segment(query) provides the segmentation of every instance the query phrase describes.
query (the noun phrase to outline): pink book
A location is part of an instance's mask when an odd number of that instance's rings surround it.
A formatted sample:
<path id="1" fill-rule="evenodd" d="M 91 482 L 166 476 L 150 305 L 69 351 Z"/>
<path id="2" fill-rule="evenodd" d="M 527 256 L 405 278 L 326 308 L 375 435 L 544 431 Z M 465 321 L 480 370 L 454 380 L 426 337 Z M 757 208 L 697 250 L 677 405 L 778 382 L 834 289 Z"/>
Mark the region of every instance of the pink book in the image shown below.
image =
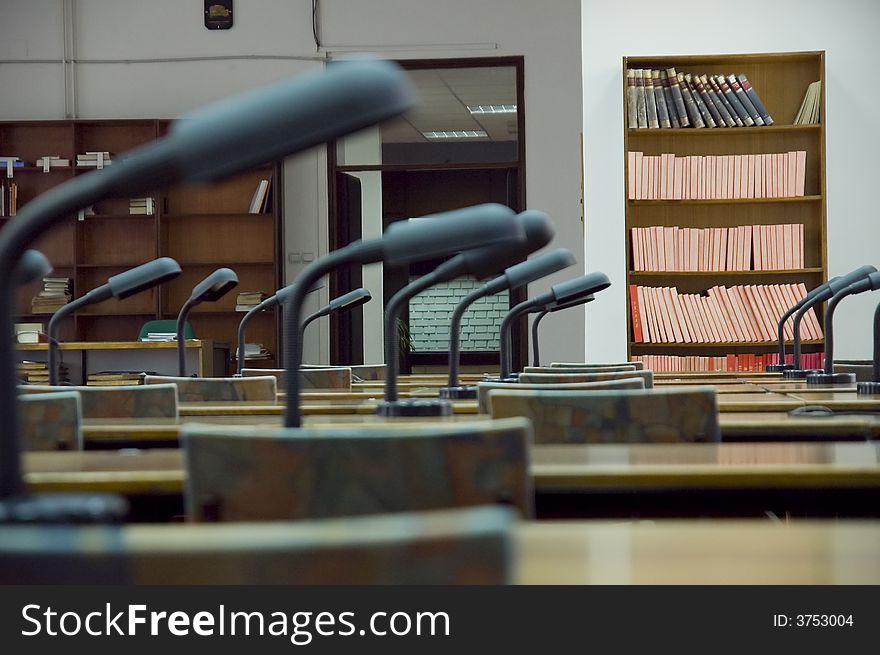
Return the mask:
<path id="1" fill-rule="evenodd" d="M 796 251 L 798 259 L 797 268 L 805 268 L 804 245 L 804 224 L 797 224 L 797 249 Z"/>
<path id="2" fill-rule="evenodd" d="M 657 287 L 656 290 L 661 315 L 663 319 L 663 326 L 669 342 L 677 343 L 681 342 L 681 334 L 674 320 L 674 312 L 671 306 L 667 287 Z"/>
<path id="3" fill-rule="evenodd" d="M 802 299 L 806 292 L 806 290 L 801 284 L 801 288 L 794 284 L 785 284 L 780 286 L 788 307 L 792 306 L 797 302 Z M 801 325 L 801 336 L 806 338 L 809 320 L 804 320 Z M 791 334 L 793 335 L 793 330 L 794 318 L 793 316 L 785 323 L 790 329 Z M 803 288 L 803 294 L 801 291 Z M 785 337 L 788 339 L 791 337 Z"/>
<path id="4" fill-rule="evenodd" d="M 639 314 L 639 321 L 641 330 L 642 342 L 650 341 L 648 319 L 646 315 L 646 305 L 644 301 L 644 294 L 641 287 L 636 287 L 637 303 Z"/>
<path id="5" fill-rule="evenodd" d="M 706 199 L 710 198 L 708 191 L 708 176 L 707 171 L 708 161 L 708 157 L 704 156 L 700 156 L 700 196 L 702 199 Z"/>
<path id="6" fill-rule="evenodd" d="M 752 287 L 752 294 L 756 301 L 762 328 L 762 340 L 772 341 L 776 333 L 776 327 L 779 316 L 775 311 L 775 307 L 769 295 L 766 285 L 756 285 Z"/>
<path id="7" fill-rule="evenodd" d="M 805 314 L 801 324 L 801 335 L 803 340 L 812 340 L 822 338 L 822 331 L 820 327 L 813 308 Z M 802 283 L 798 283 L 796 286 L 798 294 L 798 298 L 803 298 L 807 293 L 806 286 Z"/>
<path id="8" fill-rule="evenodd" d="M 760 249 L 761 235 L 761 226 L 757 225 L 751 226 L 752 230 L 753 255 L 754 261 L 754 270 L 763 270 L 763 262 Z"/>
<path id="9" fill-rule="evenodd" d="M 749 304 L 748 300 L 744 295 L 744 286 L 734 286 L 729 288 L 724 288 L 723 293 L 727 296 L 727 301 L 731 311 L 731 317 L 738 329 L 743 341 L 753 341 L 758 340 L 758 332 L 754 314 Z"/>
<path id="10" fill-rule="evenodd" d="M 816 334 L 814 331 L 814 326 L 810 319 L 809 312 L 801 323 L 801 337 L 804 339 L 816 339 Z M 806 287 L 802 284 L 791 284 L 787 286 L 790 295 L 794 300 L 796 302 L 802 299 L 806 294 Z M 794 320 L 792 317 L 791 322 L 793 333 L 793 326 Z"/>
<path id="11" fill-rule="evenodd" d="M 665 252 L 663 238 L 663 228 L 658 226 L 654 226 L 650 228 L 653 236 L 654 262 L 654 271 L 662 271 L 666 270 L 665 265 Z"/>
<path id="12" fill-rule="evenodd" d="M 714 228 L 716 235 L 716 244 L 717 242 L 715 269 L 717 271 L 725 271 L 727 252 L 727 239 L 726 241 L 727 231 L 725 228 Z"/>
<path id="13" fill-rule="evenodd" d="M 668 226 L 663 228 L 663 233 L 666 263 L 665 271 L 677 271 L 675 227 L 670 227 Z"/>
<path id="14" fill-rule="evenodd" d="M 777 264 L 780 269 L 786 269 L 785 262 L 786 257 L 785 252 L 787 247 L 785 240 L 785 224 L 780 224 L 775 226 L 777 255 Z"/>
<path id="15" fill-rule="evenodd" d="M 674 199 L 675 195 L 675 190 L 674 186 L 675 178 L 675 168 L 676 156 L 670 152 L 667 156 L 667 197 L 670 199 Z"/>
<path id="16" fill-rule="evenodd" d="M 636 152 L 632 151 L 627 153 L 627 178 L 628 182 L 627 187 L 627 199 L 632 200 L 636 198 L 635 190 L 636 192 L 635 181 L 636 177 L 635 170 L 635 166 Z"/>
<path id="17" fill-rule="evenodd" d="M 690 189 L 691 199 L 700 199 L 699 190 L 699 184 L 700 180 L 699 173 L 699 156 L 692 156 L 690 160 L 691 161 L 690 184 L 691 188 Z"/>
<path id="18" fill-rule="evenodd" d="M 632 228 L 631 231 L 632 257 L 632 270 L 639 271 L 643 270 L 640 256 L 641 252 L 639 241 L 640 241 L 640 234 L 641 230 L 638 228 Z"/>
<path id="19" fill-rule="evenodd" d="M 702 344 L 705 340 L 692 302 L 692 294 L 679 294 L 679 300 L 687 320 L 693 342 Z"/>
<path id="20" fill-rule="evenodd" d="M 786 188 L 787 173 L 785 169 L 785 161 L 786 157 L 785 153 L 777 153 L 777 166 L 778 188 L 779 197 L 787 197 Z"/>
<path id="21" fill-rule="evenodd" d="M 706 228 L 707 234 L 708 255 L 706 271 L 715 271 L 715 260 L 717 248 L 716 236 L 714 228 Z"/>
<path id="22" fill-rule="evenodd" d="M 755 158 L 753 154 L 745 155 L 745 165 L 746 169 L 745 184 L 745 193 L 744 198 L 755 198 Z"/>
<path id="23" fill-rule="evenodd" d="M 787 186 L 790 196 L 797 196 L 797 151 L 791 151 L 787 153 L 787 160 L 788 186 Z"/>
<path id="24" fill-rule="evenodd" d="M 713 335 L 710 327 L 708 321 L 705 304 L 703 301 L 703 297 L 698 294 L 689 294 L 689 299 L 697 319 L 704 343 L 712 342 L 716 340 Z"/>
<path id="25" fill-rule="evenodd" d="M 649 163 L 649 157 L 641 156 L 640 169 L 641 175 L 639 189 L 638 199 L 649 199 L 649 172 L 650 168 Z"/>
<path id="26" fill-rule="evenodd" d="M 715 298 L 711 296 L 700 297 L 704 307 L 704 314 L 708 317 L 709 326 L 713 334 L 714 342 L 728 342 L 733 341 L 721 323 L 721 315 Z"/>
<path id="27" fill-rule="evenodd" d="M 668 292 L 672 308 L 675 314 L 675 320 L 677 321 L 682 338 L 683 343 L 692 343 L 691 331 L 688 325 L 687 317 L 681 304 L 678 293 L 676 288 L 671 287 Z"/>
<path id="28" fill-rule="evenodd" d="M 729 306 L 727 298 L 723 295 L 722 286 L 716 286 L 707 290 L 708 295 L 714 304 L 719 317 L 721 327 L 725 334 L 725 340 L 734 342 L 743 340 L 742 335 L 740 334 L 738 325 L 733 321 L 732 310 Z"/>
<path id="29" fill-rule="evenodd" d="M 659 199 L 669 199 L 666 192 L 668 182 L 667 181 L 668 174 L 667 171 L 667 154 L 660 154 L 660 182 L 659 186 L 660 190 Z"/>
<path id="30" fill-rule="evenodd" d="M 764 185 L 763 154 L 756 154 L 752 156 L 755 170 L 754 175 L 754 198 L 761 198 L 765 197 L 764 192 Z"/>
<path id="31" fill-rule="evenodd" d="M 654 175 L 655 176 L 654 156 L 647 156 L 644 158 L 647 163 L 647 180 L 646 199 L 654 200 L 657 197 L 654 195 L 655 185 Z"/>
<path id="32" fill-rule="evenodd" d="M 736 159 L 734 155 L 726 155 L 728 162 L 728 173 L 726 183 L 727 185 L 726 196 L 729 200 L 734 198 L 734 183 L 736 175 Z"/>
<path id="33" fill-rule="evenodd" d="M 637 289 L 639 301 L 639 307 L 641 315 L 645 322 L 643 329 L 643 338 L 645 342 L 652 343 L 656 341 L 653 330 L 652 319 L 652 308 L 648 298 L 644 287 L 639 286 Z"/>
<path id="34" fill-rule="evenodd" d="M 680 157 L 675 157 L 674 162 L 673 185 L 673 199 L 679 200 L 683 198 L 682 191 L 682 184 L 683 166 L 684 160 Z"/>
<path id="35" fill-rule="evenodd" d="M 798 196 L 805 196 L 805 179 L 806 151 L 796 151 L 796 157 L 797 163 L 796 182 L 794 194 Z"/>
<path id="36" fill-rule="evenodd" d="M 778 328 L 778 321 L 791 305 L 787 301 L 782 289 L 783 285 L 768 285 L 775 302 L 777 321 Z M 791 324 L 792 320 L 788 319 L 783 327 L 783 335 L 786 340 L 792 339 Z M 774 332 L 774 339 L 779 336 Z"/>
<path id="37" fill-rule="evenodd" d="M 774 173 L 773 177 L 774 197 L 783 197 L 782 180 L 782 176 L 781 157 L 780 153 L 773 153 L 773 169 Z"/>
<path id="38" fill-rule="evenodd" d="M 769 266 L 769 270 L 777 270 L 780 268 L 777 261 L 777 254 L 776 225 L 771 225 L 769 226 L 765 226 L 767 231 L 767 248 L 766 248 Z"/>
<path id="39" fill-rule="evenodd" d="M 735 270 L 734 259 L 736 251 L 735 228 L 723 228 L 725 234 L 727 245 L 726 252 L 726 256 L 724 264 L 724 270 L 729 271 Z"/>
<path id="40" fill-rule="evenodd" d="M 738 155 L 733 155 L 733 177 L 732 198 L 737 199 L 741 198 L 742 174 L 741 157 Z"/>
<path id="41" fill-rule="evenodd" d="M 659 343 L 663 343 L 667 342 L 659 306 L 657 300 L 656 287 L 644 287 L 646 295 L 646 303 L 650 308 L 649 312 L 652 318 L 653 328 L 655 336 L 655 342 Z"/>
<path id="42" fill-rule="evenodd" d="M 689 229 L 690 235 L 690 271 L 696 271 L 700 270 L 700 257 L 701 253 L 700 248 L 700 240 L 701 230 L 696 228 Z"/>
<path id="43" fill-rule="evenodd" d="M 790 270 L 795 268 L 795 262 L 794 251 L 796 244 L 795 245 L 794 224 L 786 224 L 783 226 L 784 242 L 785 246 L 784 250 L 785 260 L 785 269 Z"/>
<path id="44" fill-rule="evenodd" d="M 658 155 L 653 158 L 654 170 L 654 199 L 661 199 L 662 192 L 661 185 L 662 182 L 661 177 L 661 156 Z"/>

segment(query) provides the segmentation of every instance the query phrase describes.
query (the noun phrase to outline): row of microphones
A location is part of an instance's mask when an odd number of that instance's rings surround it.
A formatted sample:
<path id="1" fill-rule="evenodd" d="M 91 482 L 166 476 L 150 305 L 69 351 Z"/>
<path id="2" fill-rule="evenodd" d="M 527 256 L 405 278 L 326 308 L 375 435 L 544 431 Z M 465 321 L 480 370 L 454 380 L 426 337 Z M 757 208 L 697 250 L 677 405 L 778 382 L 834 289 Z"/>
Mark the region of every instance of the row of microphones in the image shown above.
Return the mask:
<path id="1" fill-rule="evenodd" d="M 414 92 L 402 68 L 390 62 L 367 58 L 330 64 L 319 71 L 315 71 L 205 107 L 176 121 L 167 135 L 120 158 L 114 166 L 92 171 L 55 187 L 24 205 L 15 219 L 0 231 L 0 333 L 13 334 L 12 300 L 20 261 L 28 248 L 40 235 L 86 206 L 111 198 L 127 198 L 179 183 L 217 181 L 398 116 L 415 106 Z M 0 522 L 106 521 L 120 518 L 122 504 L 118 497 L 54 495 L 46 497 L 28 495 L 22 475 L 19 414 L 16 399 L 15 353 L 11 339 L 0 339 L 0 413 L 7 427 L 0 441 Z M 405 250 L 419 251 L 419 241 L 430 241 L 422 230 L 379 244 L 371 242 L 343 249 L 353 259 L 406 261 Z M 300 303 L 311 282 L 294 289 L 289 332 L 298 333 Z M 297 408 L 288 410 L 288 424 L 298 424 L 298 393 L 290 400 Z M 301 357 L 297 343 L 293 343 L 287 354 L 289 364 Z M 298 385 L 298 375 L 287 375 L 287 381 Z"/>

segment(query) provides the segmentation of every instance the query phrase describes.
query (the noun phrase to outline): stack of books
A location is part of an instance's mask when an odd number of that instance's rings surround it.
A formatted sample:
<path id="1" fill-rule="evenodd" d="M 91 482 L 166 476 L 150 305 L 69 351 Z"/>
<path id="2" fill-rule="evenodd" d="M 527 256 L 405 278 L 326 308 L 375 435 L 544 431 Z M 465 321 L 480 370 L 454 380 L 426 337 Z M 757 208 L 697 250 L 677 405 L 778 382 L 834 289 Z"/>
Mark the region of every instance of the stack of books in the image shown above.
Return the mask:
<path id="1" fill-rule="evenodd" d="M 32 314 L 53 314 L 66 304 L 72 299 L 71 287 L 72 278 L 62 277 L 47 277 L 43 279 L 43 289 L 32 299 L 31 310 Z"/>
<path id="2" fill-rule="evenodd" d="M 633 340 L 638 343 L 705 343 L 772 342 L 778 340 L 778 321 L 788 309 L 807 294 L 804 283 L 794 284 L 716 286 L 707 290 L 707 295 L 695 294 L 679 294 L 675 287 L 644 287 L 630 284 L 630 294 Z M 801 338 L 805 340 L 821 340 L 824 333 L 812 308 L 806 313 L 801 325 Z M 791 341 L 793 317 L 788 319 L 783 330 L 786 339 Z"/>
<path id="3" fill-rule="evenodd" d="M 37 167 L 42 168 L 45 172 L 52 168 L 66 167 L 70 167 L 70 160 L 56 155 L 47 155 L 40 158 L 35 162 Z"/>
<path id="4" fill-rule="evenodd" d="M 235 311 L 245 312 L 249 311 L 262 302 L 267 296 L 261 291 L 245 291 L 239 293 L 237 296 Z"/>
<path id="5" fill-rule="evenodd" d="M 176 341 L 176 332 L 149 332 L 146 336 L 141 338 L 140 341 L 145 342 L 159 342 Z"/>
<path id="6" fill-rule="evenodd" d="M 772 225 L 751 225 L 723 228 L 682 228 L 675 226 L 653 226 L 641 228 L 632 228 L 632 242 L 633 270 L 654 272 L 671 271 L 744 271 L 753 270 L 794 270 L 804 268 L 804 224 L 776 224 Z"/>
<path id="7" fill-rule="evenodd" d="M 673 154 L 645 155 L 639 151 L 627 152 L 627 191 L 629 200 L 693 200 L 801 197 L 805 195 L 806 168 L 806 151 L 796 151 L 735 155 L 697 155 L 680 157 Z"/>
<path id="8" fill-rule="evenodd" d="M 146 374 L 145 372 L 124 371 L 102 371 L 88 374 L 86 384 L 88 386 L 115 386 L 142 385 Z"/>
<path id="9" fill-rule="evenodd" d="M 245 343 L 245 354 L 244 356 L 245 360 L 262 360 L 269 359 L 271 355 L 261 343 Z"/>
<path id="10" fill-rule="evenodd" d="M 673 66 L 663 70 L 627 69 L 627 119 L 629 128 L 742 127 L 769 125 L 775 123 L 745 74 L 713 75 L 677 72 Z"/>
<path id="11" fill-rule="evenodd" d="M 809 85 L 797 114 L 793 121 L 794 125 L 805 124 L 818 124 L 820 120 L 821 94 L 821 81 L 815 81 Z"/>
<path id="12" fill-rule="evenodd" d="M 155 203 L 153 197 L 146 197 L 144 198 L 133 198 L 129 200 L 129 215 L 154 215 Z"/>
<path id="13" fill-rule="evenodd" d="M 107 151 L 87 151 L 83 154 L 77 154 L 76 159 L 76 163 L 77 167 L 87 167 L 102 168 L 111 164 L 112 164 L 112 154 Z"/>
<path id="14" fill-rule="evenodd" d="M 40 385 L 45 385 L 49 383 L 49 377 L 48 366 L 46 362 L 22 361 L 16 363 L 17 375 L 21 383 L 25 384 Z M 62 361 L 59 365 L 59 383 L 64 384 L 69 383 L 69 374 L 67 366 Z"/>
<path id="15" fill-rule="evenodd" d="M 630 360 L 642 362 L 646 367 L 656 372 L 764 372 L 767 365 L 778 363 L 778 354 L 774 353 L 752 354 L 744 354 L 740 353 L 717 356 L 690 356 L 652 355 L 632 356 Z M 806 353 L 801 355 L 801 366 L 808 369 L 815 369 L 824 367 L 824 352 Z M 786 354 L 786 363 L 793 363 L 793 355 Z"/>

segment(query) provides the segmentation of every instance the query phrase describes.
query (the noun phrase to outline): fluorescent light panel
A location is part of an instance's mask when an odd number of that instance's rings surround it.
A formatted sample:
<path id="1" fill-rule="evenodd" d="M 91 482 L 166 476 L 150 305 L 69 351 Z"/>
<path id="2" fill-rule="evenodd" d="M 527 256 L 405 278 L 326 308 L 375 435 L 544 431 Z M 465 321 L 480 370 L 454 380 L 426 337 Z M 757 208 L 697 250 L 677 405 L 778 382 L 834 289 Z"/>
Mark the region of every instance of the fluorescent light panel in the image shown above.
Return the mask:
<path id="1" fill-rule="evenodd" d="M 440 131 L 422 132 L 423 136 L 428 139 L 480 138 L 483 138 L 488 136 L 486 132 L 482 130 L 458 130 L 454 131 Z"/>
<path id="2" fill-rule="evenodd" d="M 498 114 L 517 113 L 517 105 L 513 104 L 503 104 L 501 105 L 483 105 L 467 106 L 468 111 L 472 114 Z"/>

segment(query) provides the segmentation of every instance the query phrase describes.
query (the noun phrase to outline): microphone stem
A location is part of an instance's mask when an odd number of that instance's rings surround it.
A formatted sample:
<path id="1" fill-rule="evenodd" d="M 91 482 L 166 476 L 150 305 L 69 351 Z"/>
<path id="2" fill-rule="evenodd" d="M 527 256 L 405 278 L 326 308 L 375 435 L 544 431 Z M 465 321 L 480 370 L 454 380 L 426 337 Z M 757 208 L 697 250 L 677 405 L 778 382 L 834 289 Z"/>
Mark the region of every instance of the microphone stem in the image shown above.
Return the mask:
<path id="1" fill-rule="evenodd" d="M 793 326 L 793 335 L 794 339 L 793 352 L 793 360 L 794 368 L 801 371 L 801 345 L 800 328 L 802 319 L 805 314 L 813 305 L 808 303 L 799 309 L 795 315 Z"/>
<path id="2" fill-rule="evenodd" d="M 197 299 L 190 297 L 184 304 L 179 313 L 176 324 L 176 333 L 178 360 L 178 373 L 180 377 L 186 377 L 186 346 L 184 337 L 186 320 L 190 311 L 197 303 Z"/>
<path id="3" fill-rule="evenodd" d="M 779 352 L 778 365 L 785 365 L 785 347 L 784 326 L 788 319 L 800 308 L 800 304 L 795 304 L 784 313 L 778 324 L 778 340 Z"/>
<path id="4" fill-rule="evenodd" d="M 48 323 L 46 332 L 48 341 L 47 348 L 47 363 L 49 374 L 49 382 L 50 386 L 56 386 L 59 384 L 58 355 L 59 346 L 58 335 L 61 320 L 72 312 L 84 305 L 88 304 L 88 294 L 63 306 L 53 314 Z"/>
<path id="5" fill-rule="evenodd" d="M 386 376 L 384 388 L 386 402 L 393 402 L 397 400 L 397 378 L 399 370 L 399 343 L 397 331 L 397 322 L 402 305 L 415 295 L 438 283 L 439 279 L 437 273 L 433 272 L 417 279 L 394 294 L 386 306 L 384 319 L 385 343 Z"/>
<path id="6" fill-rule="evenodd" d="M 827 306 L 824 320 L 825 340 L 824 368 L 826 374 L 833 374 L 833 349 L 834 345 L 833 328 L 833 317 L 835 309 L 841 300 L 851 294 L 843 291 L 832 297 Z"/>
<path id="7" fill-rule="evenodd" d="M 273 295 L 252 308 L 247 312 L 240 322 L 238 330 L 237 358 L 237 373 L 241 375 L 244 364 L 245 351 L 246 329 L 247 325 L 255 315 L 278 304 L 277 298 Z"/>
<path id="8" fill-rule="evenodd" d="M 873 382 L 880 382 L 880 304 L 877 305 L 874 316 L 874 337 L 873 370 Z"/>
<path id="9" fill-rule="evenodd" d="M 538 330 L 540 322 L 549 312 L 549 310 L 543 310 L 533 319 L 532 330 L 533 358 L 533 366 L 540 367 L 539 341 L 538 336 Z"/>
<path id="10" fill-rule="evenodd" d="M 511 345 L 511 333 L 513 321 L 522 314 L 530 310 L 534 307 L 534 300 L 526 300 L 510 310 L 501 323 L 499 343 L 500 365 L 500 378 L 503 379 L 510 376 L 511 371 L 512 350 Z"/>
<path id="11" fill-rule="evenodd" d="M 460 333 L 461 323 L 464 313 L 471 304 L 480 298 L 489 295 L 489 290 L 485 285 L 473 291 L 464 297 L 460 303 L 456 306 L 453 312 L 450 323 L 449 358 L 448 364 L 449 372 L 448 382 L 447 386 L 451 388 L 458 386 L 458 380 L 460 360 Z"/>

